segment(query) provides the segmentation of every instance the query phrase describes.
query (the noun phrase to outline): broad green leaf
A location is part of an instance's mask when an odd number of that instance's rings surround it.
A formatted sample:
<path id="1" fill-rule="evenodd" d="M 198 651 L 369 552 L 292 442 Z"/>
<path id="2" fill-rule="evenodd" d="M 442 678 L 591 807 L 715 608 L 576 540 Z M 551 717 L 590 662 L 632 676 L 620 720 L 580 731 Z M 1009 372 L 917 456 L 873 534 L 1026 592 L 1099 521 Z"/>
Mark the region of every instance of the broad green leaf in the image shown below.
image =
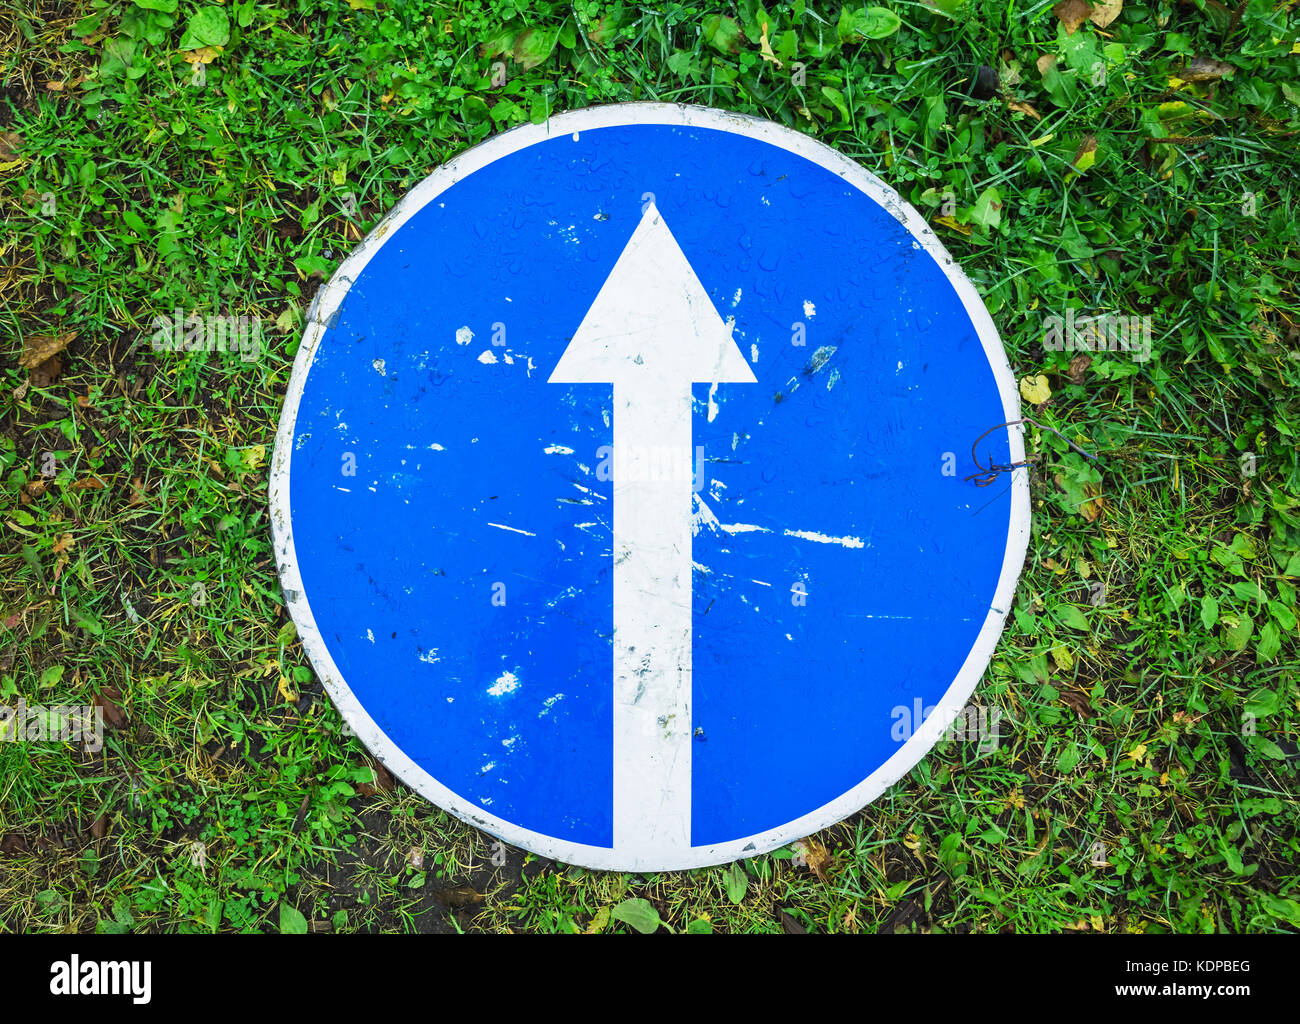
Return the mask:
<path id="1" fill-rule="evenodd" d="M 178 0 L 133 0 L 135 6 L 142 9 L 167 13 L 172 13 L 176 11 L 178 6 Z"/>
<path id="2" fill-rule="evenodd" d="M 1252 692 L 1247 698 L 1244 707 L 1245 713 L 1250 714 L 1258 718 L 1266 718 L 1276 713 L 1281 705 L 1281 698 L 1277 692 L 1264 686 Z"/>
<path id="3" fill-rule="evenodd" d="M 868 7 L 854 11 L 846 7 L 842 9 L 837 26 L 838 37 L 841 43 L 847 43 L 864 37 L 868 39 L 884 39 L 897 32 L 901 24 L 899 16 L 884 7 Z"/>
<path id="4" fill-rule="evenodd" d="M 838 90 L 828 86 L 822 86 L 820 91 L 824 97 L 831 101 L 838 110 L 846 123 L 851 120 L 848 108 L 842 93 Z"/>
<path id="5" fill-rule="evenodd" d="M 1079 609 L 1073 605 L 1063 604 L 1055 607 L 1052 612 L 1053 616 L 1063 625 L 1069 628 L 1081 631 L 1088 631 L 1089 627 L 1087 619 Z"/>
<path id="6" fill-rule="evenodd" d="M 1300 928 L 1300 903 L 1292 899 L 1264 894 L 1263 899 L 1263 905 L 1272 916 L 1288 923 L 1294 927 Z"/>
<path id="7" fill-rule="evenodd" d="M 223 46 L 229 41 L 230 27 L 228 13 L 221 7 L 204 7 L 195 12 L 190 18 L 180 44 L 180 50 L 194 50 L 209 46 Z"/>
<path id="8" fill-rule="evenodd" d="M 1235 624 L 1228 629 L 1225 635 L 1225 640 L 1229 648 L 1234 651 L 1240 651 L 1244 649 L 1254 629 L 1254 621 L 1249 615 L 1242 615 Z"/>
<path id="9" fill-rule="evenodd" d="M 629 898 L 613 907 L 610 912 L 610 918 L 625 923 L 642 934 L 651 934 L 658 930 L 662 922 L 656 910 L 647 900 L 639 898 Z"/>
<path id="10" fill-rule="evenodd" d="M 282 903 L 280 907 L 280 934 L 306 934 L 308 930 L 307 920 L 301 912 L 288 904 Z"/>
<path id="11" fill-rule="evenodd" d="M 728 17 L 716 14 L 705 18 L 702 24 L 703 34 L 706 42 L 715 49 L 724 54 L 734 54 L 741 48 L 742 32 L 737 22 Z"/>
<path id="12" fill-rule="evenodd" d="M 1200 612 L 1200 620 L 1204 629 L 1209 630 L 1215 626 L 1219 619 L 1219 610 L 1217 600 L 1212 596 L 1207 594 L 1202 598 Z"/>
<path id="13" fill-rule="evenodd" d="M 728 897 L 732 903 L 738 905 L 743 901 L 748 885 L 748 877 L 744 869 L 739 862 L 734 862 L 724 872 L 724 882 Z"/>
<path id="14" fill-rule="evenodd" d="M 488 106 L 480 97 L 470 95 L 463 98 L 461 110 L 463 119 L 470 123 L 481 123 L 489 120 L 490 114 Z"/>
<path id="15" fill-rule="evenodd" d="M 523 69 L 528 70 L 540 64 L 548 58 L 554 50 L 559 38 L 560 28 L 537 28 L 523 30 L 514 41 L 513 50 L 514 59 Z"/>
<path id="16" fill-rule="evenodd" d="M 1261 663 L 1270 662 L 1276 658 L 1281 646 L 1280 634 L 1277 625 L 1271 621 L 1267 621 L 1260 631 L 1256 651 L 1257 661 Z"/>
<path id="17" fill-rule="evenodd" d="M 703 918 L 698 918 L 689 922 L 686 928 L 686 934 L 712 934 L 713 929 L 710 921 Z"/>
<path id="18" fill-rule="evenodd" d="M 1239 875 L 1244 873 L 1244 865 L 1239 851 L 1229 843 L 1225 841 L 1220 841 L 1220 849 L 1224 857 L 1225 862 L 1231 871 Z"/>
<path id="19" fill-rule="evenodd" d="M 1000 192 L 996 187 L 989 187 L 982 192 L 971 212 L 971 221 L 985 228 L 996 228 L 1001 224 L 1002 202 Z"/>
<path id="20" fill-rule="evenodd" d="M 963 9 L 967 7 L 967 0 L 923 0 L 924 4 L 938 13 L 955 20 L 962 14 L 969 14 L 970 12 Z"/>
<path id="21" fill-rule="evenodd" d="M 874 6 L 866 8 L 855 16 L 854 24 L 855 30 L 870 39 L 881 39 L 889 37 L 898 31 L 901 26 L 901 20 L 899 16 L 890 10 L 883 7 Z"/>
<path id="22" fill-rule="evenodd" d="M 1081 757 L 1077 744 L 1070 743 L 1064 747 L 1058 756 L 1057 765 L 1059 771 L 1063 773 L 1071 772 L 1079 762 Z"/>

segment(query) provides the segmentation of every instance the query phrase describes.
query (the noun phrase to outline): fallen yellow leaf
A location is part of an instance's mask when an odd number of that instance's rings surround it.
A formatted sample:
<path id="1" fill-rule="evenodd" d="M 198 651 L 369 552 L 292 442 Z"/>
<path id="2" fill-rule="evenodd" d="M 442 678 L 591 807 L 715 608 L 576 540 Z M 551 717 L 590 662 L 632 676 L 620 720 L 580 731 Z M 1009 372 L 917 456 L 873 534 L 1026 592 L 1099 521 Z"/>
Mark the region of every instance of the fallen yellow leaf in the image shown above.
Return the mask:
<path id="1" fill-rule="evenodd" d="M 972 228 L 968 225 L 959 224 L 953 217 L 943 216 L 935 219 L 935 223 L 948 228 L 965 236 L 970 236 L 972 233 Z"/>
<path id="2" fill-rule="evenodd" d="M 1116 19 L 1123 9 L 1123 0 L 1098 0 L 1092 7 L 1088 20 L 1099 28 L 1103 29 Z"/>
<path id="3" fill-rule="evenodd" d="M 185 61 L 193 65 L 198 63 L 209 64 L 213 62 L 222 51 L 222 47 L 209 46 L 189 51 L 183 51 L 182 56 Z"/>
<path id="4" fill-rule="evenodd" d="M 760 43 L 760 55 L 762 59 L 775 64 L 778 69 L 783 66 L 781 61 L 775 55 L 770 45 L 768 37 L 768 24 L 765 20 L 762 24 Z"/>
<path id="5" fill-rule="evenodd" d="M 1047 401 L 1052 395 L 1047 379 L 1044 375 L 1040 374 L 1030 377 L 1023 378 L 1020 382 L 1020 393 L 1027 402 L 1034 405 L 1039 405 Z"/>
<path id="6" fill-rule="evenodd" d="M 1077 149 L 1073 163 L 1076 169 L 1081 173 L 1092 167 L 1096 158 L 1097 142 L 1094 136 L 1089 135 L 1084 138 Z"/>
<path id="7" fill-rule="evenodd" d="M 266 454 L 266 449 L 264 445 L 256 445 L 248 448 L 242 454 L 242 460 L 246 468 L 250 470 L 256 470 L 263 464 Z"/>
<path id="8" fill-rule="evenodd" d="M 1009 101 L 1008 108 L 1013 111 L 1022 113 L 1032 117 L 1036 121 L 1041 120 L 1041 116 L 1031 104 L 1018 101 Z"/>

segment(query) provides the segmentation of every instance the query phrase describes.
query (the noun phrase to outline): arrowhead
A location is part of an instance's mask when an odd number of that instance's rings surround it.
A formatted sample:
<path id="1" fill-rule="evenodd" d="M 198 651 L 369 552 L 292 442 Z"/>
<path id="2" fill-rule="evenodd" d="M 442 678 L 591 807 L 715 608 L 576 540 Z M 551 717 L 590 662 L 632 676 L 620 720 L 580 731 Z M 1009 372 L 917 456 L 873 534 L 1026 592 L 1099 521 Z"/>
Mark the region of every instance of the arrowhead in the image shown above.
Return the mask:
<path id="1" fill-rule="evenodd" d="M 657 381 L 680 384 L 723 382 L 755 383 L 755 376 L 731 336 L 731 326 L 723 321 L 654 204 L 650 204 L 550 377 L 550 383 L 624 383 Z"/>

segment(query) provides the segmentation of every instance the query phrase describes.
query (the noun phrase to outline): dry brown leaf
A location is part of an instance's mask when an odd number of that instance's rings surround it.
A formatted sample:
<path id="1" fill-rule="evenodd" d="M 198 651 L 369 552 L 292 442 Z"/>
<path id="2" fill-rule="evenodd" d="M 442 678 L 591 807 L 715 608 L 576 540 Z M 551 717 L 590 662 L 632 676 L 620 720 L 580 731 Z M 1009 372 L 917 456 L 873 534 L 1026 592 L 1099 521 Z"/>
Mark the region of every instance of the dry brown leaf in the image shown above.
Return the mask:
<path id="1" fill-rule="evenodd" d="M 380 792 L 388 792 L 393 790 L 395 786 L 395 780 L 382 763 L 377 762 L 372 766 L 376 777 L 375 783 L 359 783 L 356 788 L 358 794 L 364 797 L 373 796 Z"/>
<path id="2" fill-rule="evenodd" d="M 1099 28 L 1104 29 L 1112 23 L 1123 10 L 1123 0 L 1100 0 L 1094 5 L 1088 20 Z"/>
<path id="3" fill-rule="evenodd" d="M 61 356 L 54 355 L 31 370 L 29 380 L 32 385 L 39 388 L 47 387 L 54 383 L 63 370 L 63 362 Z"/>
<path id="4" fill-rule="evenodd" d="M 1071 360 L 1067 371 L 1067 375 L 1073 383 L 1080 384 L 1083 382 L 1086 372 L 1091 363 L 1092 359 L 1091 355 L 1085 352 L 1077 355 Z"/>
<path id="5" fill-rule="evenodd" d="M 147 504 L 144 492 L 144 485 L 139 477 L 134 477 L 131 483 L 131 497 L 128 502 L 128 506 L 134 506 Z"/>
<path id="6" fill-rule="evenodd" d="M 66 533 L 58 538 L 52 548 L 52 553 L 56 555 L 61 555 L 75 546 L 76 541 L 72 534 Z"/>
<path id="7" fill-rule="evenodd" d="M 1057 62 L 1057 57 L 1052 54 L 1042 54 L 1036 61 L 1035 65 L 1040 74 L 1045 74 L 1046 70 L 1054 66 Z"/>
<path id="8" fill-rule="evenodd" d="M 1074 710 L 1080 719 L 1085 721 L 1094 716 L 1094 710 L 1087 694 L 1076 690 L 1065 690 L 1060 693 L 1060 699 Z"/>
<path id="9" fill-rule="evenodd" d="M 1177 72 L 1177 77 L 1187 82 L 1195 82 L 1216 80 L 1235 70 L 1233 65 L 1206 57 L 1194 56 L 1181 71 Z"/>
<path id="10" fill-rule="evenodd" d="M 828 872 L 833 862 L 833 857 L 826 847 L 813 838 L 807 838 L 794 843 L 795 857 L 795 863 L 806 867 L 811 871 L 823 882 L 827 881 Z"/>
<path id="11" fill-rule="evenodd" d="M 1090 484 L 1085 487 L 1085 493 L 1090 494 L 1091 500 L 1084 502 L 1080 508 L 1080 512 L 1089 523 L 1096 521 L 1102 513 L 1105 505 L 1105 499 L 1099 495 L 1099 486 Z"/>
<path id="12" fill-rule="evenodd" d="M 26 338 L 19 366 L 28 369 L 33 369 L 64 350 L 78 335 L 78 331 L 70 331 L 57 335 L 31 335 Z"/>
<path id="13" fill-rule="evenodd" d="M 17 612 L 13 613 L 4 619 L 3 623 L 6 628 L 12 630 L 16 628 L 27 613 L 33 611 L 41 606 L 41 602 L 37 602 Z"/>
<path id="14" fill-rule="evenodd" d="M 778 907 L 777 910 L 778 919 L 785 934 L 806 934 L 807 929 L 783 907 Z"/>
<path id="15" fill-rule="evenodd" d="M 1064 26 L 1068 35 L 1072 35 L 1082 23 L 1090 18 L 1092 11 L 1091 5 L 1083 0 L 1062 0 L 1052 8 L 1052 12 Z"/>
<path id="16" fill-rule="evenodd" d="M 458 886 L 434 891 L 430 894 L 433 899 L 451 907 L 462 907 L 475 904 L 485 899 L 485 895 L 468 886 Z"/>
<path id="17" fill-rule="evenodd" d="M 0 133 L 0 162 L 5 162 L 17 159 L 20 155 L 20 150 L 23 144 L 23 139 L 15 133 L 11 132 Z"/>
<path id="18" fill-rule="evenodd" d="M 1041 120 L 1041 116 L 1031 104 L 1018 101 L 1008 101 L 1008 108 L 1012 111 L 1023 113 L 1031 117 L 1036 121 Z"/>
<path id="19" fill-rule="evenodd" d="M 117 702 L 121 700 L 121 693 L 115 686 L 106 686 L 103 691 L 95 696 L 94 701 L 95 706 L 103 709 L 104 720 L 108 727 L 114 729 L 121 729 L 126 724 L 126 716 L 124 710 Z"/>
<path id="20" fill-rule="evenodd" d="M 87 477 L 72 483 L 71 490 L 94 490 L 103 489 L 106 485 L 102 479 L 97 477 Z"/>
<path id="21" fill-rule="evenodd" d="M 24 839 L 16 833 L 6 833 L 0 840 L 0 854 L 7 856 L 15 856 L 18 854 L 27 852 L 27 845 Z"/>

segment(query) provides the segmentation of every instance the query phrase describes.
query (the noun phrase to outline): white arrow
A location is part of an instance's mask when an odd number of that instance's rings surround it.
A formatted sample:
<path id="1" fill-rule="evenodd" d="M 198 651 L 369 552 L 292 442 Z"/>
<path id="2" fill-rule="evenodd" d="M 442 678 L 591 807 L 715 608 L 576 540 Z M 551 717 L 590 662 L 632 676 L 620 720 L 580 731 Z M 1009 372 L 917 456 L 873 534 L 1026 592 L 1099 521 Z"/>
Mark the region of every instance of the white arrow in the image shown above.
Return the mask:
<path id="1" fill-rule="evenodd" d="M 636 853 L 689 847 L 691 802 L 692 544 L 692 383 L 756 383 L 756 378 L 656 207 L 650 204 L 549 379 L 550 383 L 613 383 L 613 502 L 614 848 Z"/>

